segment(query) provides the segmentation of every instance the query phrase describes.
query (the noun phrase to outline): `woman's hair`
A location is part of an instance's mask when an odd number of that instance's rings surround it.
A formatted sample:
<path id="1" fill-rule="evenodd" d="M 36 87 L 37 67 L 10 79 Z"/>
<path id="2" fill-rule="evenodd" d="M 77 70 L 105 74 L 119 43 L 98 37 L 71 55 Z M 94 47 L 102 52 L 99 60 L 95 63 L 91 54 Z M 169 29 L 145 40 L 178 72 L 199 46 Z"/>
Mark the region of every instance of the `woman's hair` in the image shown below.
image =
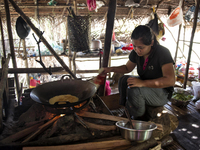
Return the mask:
<path id="1" fill-rule="evenodd" d="M 144 45 L 149 45 L 153 42 L 151 41 L 154 40 L 153 48 L 154 47 L 159 44 L 154 33 L 152 29 L 145 25 L 140 25 L 136 27 L 133 31 L 131 37 L 131 39 L 137 40 L 141 40 Z"/>

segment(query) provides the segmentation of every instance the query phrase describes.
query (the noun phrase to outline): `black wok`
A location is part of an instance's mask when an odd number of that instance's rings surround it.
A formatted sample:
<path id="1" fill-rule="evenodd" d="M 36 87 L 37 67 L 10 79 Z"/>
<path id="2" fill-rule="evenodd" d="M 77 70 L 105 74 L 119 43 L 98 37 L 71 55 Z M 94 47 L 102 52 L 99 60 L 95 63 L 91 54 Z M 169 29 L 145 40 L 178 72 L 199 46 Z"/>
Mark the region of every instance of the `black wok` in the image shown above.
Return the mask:
<path id="1" fill-rule="evenodd" d="M 79 104 L 91 98 L 95 93 L 97 89 L 95 85 L 93 83 L 86 81 L 70 79 L 60 79 L 62 80 L 45 83 L 36 87 L 36 88 L 31 91 L 30 96 L 33 100 L 39 103 L 50 106 L 57 107 L 71 107 Z M 49 104 L 49 99 L 55 96 L 61 95 L 65 95 L 66 94 L 70 94 L 79 98 L 79 101 L 74 103 L 69 103 L 69 102 L 65 104 L 55 104 L 53 105 Z"/>

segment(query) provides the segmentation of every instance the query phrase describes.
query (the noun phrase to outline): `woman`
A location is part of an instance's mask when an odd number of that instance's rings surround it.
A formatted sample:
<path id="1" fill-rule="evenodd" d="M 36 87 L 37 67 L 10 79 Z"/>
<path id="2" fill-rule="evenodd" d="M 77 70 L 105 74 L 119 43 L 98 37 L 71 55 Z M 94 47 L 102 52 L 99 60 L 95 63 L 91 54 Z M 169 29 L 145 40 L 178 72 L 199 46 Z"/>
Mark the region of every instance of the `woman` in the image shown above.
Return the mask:
<path id="1" fill-rule="evenodd" d="M 131 38 L 134 49 L 130 54 L 128 62 L 124 65 L 116 67 L 112 67 L 104 68 L 103 75 L 110 72 L 121 73 L 130 73 L 137 65 L 137 70 L 139 77 L 130 76 L 126 75 L 120 78 L 118 85 L 120 96 L 120 105 L 126 106 L 130 114 L 136 119 L 144 115 L 145 111 L 145 105 L 156 106 L 162 106 L 166 104 L 171 97 L 173 91 L 173 87 L 175 83 L 175 75 L 173 66 L 174 62 L 168 49 L 160 45 L 156 39 L 156 37 L 151 29 L 148 26 L 142 25 L 137 26 L 132 33 Z"/>

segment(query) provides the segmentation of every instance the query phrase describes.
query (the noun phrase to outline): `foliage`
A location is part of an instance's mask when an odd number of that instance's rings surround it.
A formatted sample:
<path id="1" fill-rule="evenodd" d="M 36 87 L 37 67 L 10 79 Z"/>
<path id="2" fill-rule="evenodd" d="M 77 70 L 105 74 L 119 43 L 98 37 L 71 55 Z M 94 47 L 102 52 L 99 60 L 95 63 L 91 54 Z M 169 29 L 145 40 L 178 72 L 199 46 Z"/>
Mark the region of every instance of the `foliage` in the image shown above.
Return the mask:
<path id="1" fill-rule="evenodd" d="M 187 95 L 183 93 L 178 93 L 174 92 L 172 98 L 176 99 L 177 100 L 183 101 L 187 101 L 193 98 L 193 95 Z"/>

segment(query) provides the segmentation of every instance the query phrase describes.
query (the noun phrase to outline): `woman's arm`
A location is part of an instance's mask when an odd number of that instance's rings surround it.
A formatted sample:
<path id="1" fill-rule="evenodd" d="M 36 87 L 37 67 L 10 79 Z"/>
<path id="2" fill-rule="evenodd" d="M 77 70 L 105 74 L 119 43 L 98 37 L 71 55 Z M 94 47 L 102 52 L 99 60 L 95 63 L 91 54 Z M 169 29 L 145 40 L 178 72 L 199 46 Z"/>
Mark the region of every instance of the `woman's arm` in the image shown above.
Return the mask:
<path id="1" fill-rule="evenodd" d="M 174 68 L 172 63 L 167 63 L 169 64 L 164 64 L 162 67 L 163 77 L 157 78 L 158 79 L 147 80 L 143 80 L 136 78 L 132 77 L 127 80 L 129 87 L 144 87 L 159 88 L 163 88 L 167 87 L 174 86 L 175 82 L 175 75 Z"/>
<path id="2" fill-rule="evenodd" d="M 136 66 L 136 63 L 134 63 L 129 60 L 128 61 L 126 64 L 127 65 L 118 66 L 114 67 L 110 67 L 104 68 L 104 71 L 100 74 L 105 74 L 110 72 L 121 73 L 128 73 L 132 71 Z"/>

